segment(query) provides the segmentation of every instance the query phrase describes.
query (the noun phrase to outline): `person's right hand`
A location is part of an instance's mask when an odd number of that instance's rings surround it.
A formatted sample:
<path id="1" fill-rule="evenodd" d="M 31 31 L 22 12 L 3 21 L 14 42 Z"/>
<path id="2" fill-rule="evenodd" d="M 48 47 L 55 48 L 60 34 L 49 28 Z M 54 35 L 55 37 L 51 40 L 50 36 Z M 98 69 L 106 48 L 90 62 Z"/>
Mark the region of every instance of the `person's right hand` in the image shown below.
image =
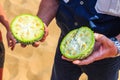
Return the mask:
<path id="1" fill-rule="evenodd" d="M 40 44 L 40 42 L 44 42 L 46 40 L 46 36 L 47 38 L 49 31 L 48 33 L 48 28 L 44 23 L 45 26 L 43 38 L 39 41 L 33 43 L 32 46 L 34 47 L 38 47 Z M 21 45 L 22 47 L 26 47 L 28 45 L 22 44 Z"/>

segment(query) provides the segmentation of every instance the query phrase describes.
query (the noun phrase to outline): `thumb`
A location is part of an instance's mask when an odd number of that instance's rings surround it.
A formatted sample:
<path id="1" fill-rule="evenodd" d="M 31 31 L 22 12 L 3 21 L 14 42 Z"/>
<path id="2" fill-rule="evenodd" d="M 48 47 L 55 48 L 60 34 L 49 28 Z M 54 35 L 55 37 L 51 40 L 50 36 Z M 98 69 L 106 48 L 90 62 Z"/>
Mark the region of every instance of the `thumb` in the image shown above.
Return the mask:
<path id="1" fill-rule="evenodd" d="M 102 43 L 102 44 L 106 44 L 107 39 L 108 40 L 106 36 L 103 35 L 98 33 L 94 33 L 95 39 L 96 41 Z"/>

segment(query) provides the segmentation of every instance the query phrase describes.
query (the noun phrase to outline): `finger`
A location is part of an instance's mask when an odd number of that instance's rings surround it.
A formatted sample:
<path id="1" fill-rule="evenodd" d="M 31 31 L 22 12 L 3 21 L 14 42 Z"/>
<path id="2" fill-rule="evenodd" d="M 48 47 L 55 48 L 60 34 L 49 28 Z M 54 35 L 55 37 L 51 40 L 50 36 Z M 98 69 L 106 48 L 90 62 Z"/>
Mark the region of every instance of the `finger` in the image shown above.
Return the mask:
<path id="1" fill-rule="evenodd" d="M 39 41 L 36 42 L 31 45 L 34 47 L 38 47 L 40 43 Z"/>
<path id="2" fill-rule="evenodd" d="M 11 50 L 14 50 L 16 44 L 16 40 L 12 41 L 12 43 Z"/>
<path id="3" fill-rule="evenodd" d="M 23 44 L 20 45 L 24 48 L 28 45 Z"/>
<path id="4" fill-rule="evenodd" d="M 95 33 L 95 37 L 96 41 L 97 41 L 104 45 L 104 47 L 113 47 L 114 43 L 108 38 L 105 36 L 101 34 Z"/>
<path id="5" fill-rule="evenodd" d="M 48 36 L 49 32 L 48 27 L 45 27 L 45 36 Z"/>
<path id="6" fill-rule="evenodd" d="M 93 52 L 90 56 L 89 56 L 86 58 L 82 60 L 77 60 L 73 61 L 73 64 L 82 65 L 87 65 L 94 62 L 95 61 L 100 60 L 102 55 L 103 54 L 98 54 L 98 51 Z"/>
<path id="7" fill-rule="evenodd" d="M 15 47 L 16 46 L 12 46 L 11 49 L 13 51 Z"/>
<path id="8" fill-rule="evenodd" d="M 103 39 L 103 35 L 98 33 L 94 33 L 95 39 L 97 41 L 99 41 L 102 37 Z"/>
<path id="9" fill-rule="evenodd" d="M 8 43 L 8 47 L 14 47 L 16 43 L 15 40 L 12 40 L 8 39 L 7 41 Z"/>
<path id="10" fill-rule="evenodd" d="M 46 38 L 46 37 L 44 37 L 39 41 L 44 42 Z"/>
<path id="11" fill-rule="evenodd" d="M 109 39 L 105 36 L 101 34 L 95 33 L 94 36 L 95 36 L 95 40 L 101 43 L 102 44 L 106 44 L 106 43 L 108 40 Z"/>
<path id="12" fill-rule="evenodd" d="M 7 39 L 8 47 L 10 47 L 12 42 L 9 38 Z"/>
<path id="13" fill-rule="evenodd" d="M 84 60 L 75 60 L 74 59 L 73 64 L 80 65 L 87 65 L 94 62 L 95 60 L 91 57 L 89 58 L 88 58 Z"/>
<path id="14" fill-rule="evenodd" d="M 62 59 L 65 60 L 70 61 L 74 61 L 72 60 L 67 58 L 63 56 L 62 55 Z"/>
<path id="15" fill-rule="evenodd" d="M 48 30 L 48 29 L 49 28 L 45 27 L 44 35 L 42 39 L 39 41 L 44 42 L 49 33 Z"/>
<path id="16" fill-rule="evenodd" d="M 12 46 L 11 45 L 11 41 L 8 41 L 8 47 Z"/>

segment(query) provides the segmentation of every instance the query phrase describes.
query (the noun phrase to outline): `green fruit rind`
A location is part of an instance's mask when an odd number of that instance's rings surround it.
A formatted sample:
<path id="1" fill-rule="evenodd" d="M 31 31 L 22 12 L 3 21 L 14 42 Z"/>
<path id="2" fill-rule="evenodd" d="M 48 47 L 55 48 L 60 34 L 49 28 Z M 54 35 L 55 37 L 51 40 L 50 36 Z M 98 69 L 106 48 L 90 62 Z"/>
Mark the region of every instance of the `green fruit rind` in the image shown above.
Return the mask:
<path id="1" fill-rule="evenodd" d="M 61 54 L 67 58 L 75 60 L 73 59 L 83 59 L 87 57 L 92 53 L 95 41 L 94 35 L 93 31 L 89 28 L 85 26 L 83 26 L 79 28 L 71 31 L 65 36 L 61 42 L 60 47 Z"/>
<path id="2" fill-rule="evenodd" d="M 39 17 L 31 15 L 32 14 L 22 14 L 20 15 L 15 17 L 12 21 L 10 25 L 10 28 L 12 33 L 16 40 L 20 43 L 27 44 L 31 44 L 35 42 L 35 41 L 39 41 L 41 38 L 42 40 L 42 38 L 44 34 L 44 25 L 42 21 Z"/>

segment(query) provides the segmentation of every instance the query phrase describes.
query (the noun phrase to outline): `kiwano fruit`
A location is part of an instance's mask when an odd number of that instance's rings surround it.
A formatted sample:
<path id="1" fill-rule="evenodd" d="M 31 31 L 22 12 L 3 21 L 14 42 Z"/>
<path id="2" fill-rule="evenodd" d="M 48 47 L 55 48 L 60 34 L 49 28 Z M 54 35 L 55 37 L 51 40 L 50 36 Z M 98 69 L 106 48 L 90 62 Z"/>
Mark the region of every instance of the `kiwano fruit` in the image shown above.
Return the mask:
<path id="1" fill-rule="evenodd" d="M 16 16 L 11 23 L 10 26 L 11 31 L 13 35 L 16 39 L 18 42 L 25 44 L 31 44 L 35 42 L 36 41 L 38 41 L 43 37 L 44 33 L 44 25 L 41 19 L 36 16 L 35 16 L 28 14 L 21 14 L 23 15 Z"/>
<path id="2" fill-rule="evenodd" d="M 77 29 L 76 29 L 69 32 L 63 39 L 60 45 L 60 48 L 61 54 L 67 58 L 74 60 L 77 59 L 83 59 L 87 57 L 92 53 L 95 41 L 94 34 L 92 30 L 87 27 L 82 27 Z"/>

